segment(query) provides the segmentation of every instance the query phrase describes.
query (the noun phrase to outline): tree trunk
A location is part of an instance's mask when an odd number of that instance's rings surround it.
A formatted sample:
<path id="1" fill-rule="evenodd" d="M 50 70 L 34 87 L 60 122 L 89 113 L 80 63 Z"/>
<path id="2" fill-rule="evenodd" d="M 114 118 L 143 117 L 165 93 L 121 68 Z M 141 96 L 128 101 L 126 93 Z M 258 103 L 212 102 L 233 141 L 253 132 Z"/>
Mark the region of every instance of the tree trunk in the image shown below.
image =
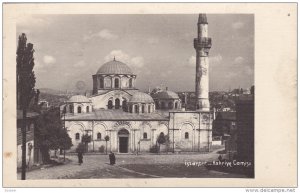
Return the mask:
<path id="1" fill-rule="evenodd" d="M 106 156 L 107 154 L 107 140 L 106 142 Z"/>
<path id="2" fill-rule="evenodd" d="M 23 109 L 23 119 L 22 130 L 21 128 L 22 132 L 22 172 L 21 179 L 24 180 L 26 179 L 26 127 L 27 123 L 26 122 L 26 118 L 27 110 L 25 109 Z"/>

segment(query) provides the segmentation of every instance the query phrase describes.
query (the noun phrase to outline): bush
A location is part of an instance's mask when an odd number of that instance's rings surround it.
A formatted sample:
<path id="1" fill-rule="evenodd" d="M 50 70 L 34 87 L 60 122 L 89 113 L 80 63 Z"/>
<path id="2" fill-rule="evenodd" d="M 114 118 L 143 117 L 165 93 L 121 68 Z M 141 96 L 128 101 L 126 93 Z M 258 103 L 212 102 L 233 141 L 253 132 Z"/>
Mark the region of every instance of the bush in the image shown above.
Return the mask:
<path id="1" fill-rule="evenodd" d="M 150 150 L 151 153 L 158 153 L 159 151 L 159 147 L 156 145 L 155 145 L 151 147 Z"/>
<path id="2" fill-rule="evenodd" d="M 99 147 L 99 151 L 100 153 L 104 153 L 105 147 L 103 145 Z"/>

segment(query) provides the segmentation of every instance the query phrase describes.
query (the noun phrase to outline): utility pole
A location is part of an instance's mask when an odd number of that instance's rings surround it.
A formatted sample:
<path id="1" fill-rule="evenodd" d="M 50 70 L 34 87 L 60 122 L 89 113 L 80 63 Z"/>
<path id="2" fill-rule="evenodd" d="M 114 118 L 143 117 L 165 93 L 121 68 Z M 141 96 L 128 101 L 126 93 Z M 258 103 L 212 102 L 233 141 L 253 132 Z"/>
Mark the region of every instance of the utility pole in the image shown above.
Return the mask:
<path id="1" fill-rule="evenodd" d="M 64 130 L 66 133 L 65 120 L 66 108 L 65 107 L 63 111 L 64 123 Z M 65 137 L 64 150 L 64 163 L 65 161 L 66 147 L 66 139 Z"/>
<path id="2" fill-rule="evenodd" d="M 175 136 L 174 130 L 175 132 L 174 124 L 175 116 L 173 111 L 173 154 L 175 151 L 174 152 L 175 147 L 174 134 Z"/>

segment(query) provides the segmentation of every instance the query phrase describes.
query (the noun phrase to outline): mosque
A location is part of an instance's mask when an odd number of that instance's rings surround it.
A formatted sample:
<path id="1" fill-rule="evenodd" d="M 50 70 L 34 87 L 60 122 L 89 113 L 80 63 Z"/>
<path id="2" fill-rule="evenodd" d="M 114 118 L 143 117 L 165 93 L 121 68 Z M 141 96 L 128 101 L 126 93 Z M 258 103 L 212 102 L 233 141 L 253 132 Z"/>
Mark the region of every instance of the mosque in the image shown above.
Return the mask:
<path id="1" fill-rule="evenodd" d="M 136 76 L 128 65 L 114 59 L 102 65 L 93 76 L 93 91 L 90 97 L 79 95 L 72 96 L 68 101 L 61 106 L 61 110 L 65 113 L 63 120 L 73 144 L 70 151 L 74 151 L 81 141 L 83 135 L 90 135 L 91 141 L 88 145 L 88 151 L 99 151 L 104 148 L 117 153 L 126 153 L 149 152 L 151 148 L 157 144 L 158 137 L 163 134 L 166 139 L 165 146 L 165 151 L 177 152 L 178 151 L 197 152 L 210 151 L 212 139 L 212 113 L 210 112 L 208 96 L 208 54 L 211 47 L 211 38 L 208 37 L 208 24 L 206 14 L 199 14 L 198 23 L 198 37 L 194 39 L 194 47 L 196 51 L 195 109 L 189 110 L 183 108 L 179 96 L 174 92 L 167 90 L 163 90 L 151 95 L 139 91 L 136 87 Z M 105 136 L 109 136 L 109 141 L 105 141 Z"/>

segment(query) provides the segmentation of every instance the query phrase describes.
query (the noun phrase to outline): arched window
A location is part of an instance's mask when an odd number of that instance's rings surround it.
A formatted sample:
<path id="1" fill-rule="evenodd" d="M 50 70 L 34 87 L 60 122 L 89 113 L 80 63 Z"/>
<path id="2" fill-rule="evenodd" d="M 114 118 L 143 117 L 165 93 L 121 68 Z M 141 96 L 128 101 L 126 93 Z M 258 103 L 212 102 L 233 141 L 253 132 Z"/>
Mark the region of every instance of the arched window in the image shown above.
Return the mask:
<path id="1" fill-rule="evenodd" d="M 123 99 L 122 106 L 123 111 L 127 112 L 127 102 L 128 101 L 124 100 Z"/>
<path id="2" fill-rule="evenodd" d="M 120 107 L 120 99 L 116 98 L 118 99 L 115 99 L 115 109 L 119 109 Z"/>
<path id="3" fill-rule="evenodd" d="M 188 139 L 189 137 L 189 133 L 187 132 L 185 132 L 185 139 Z"/>
<path id="4" fill-rule="evenodd" d="M 129 80 L 129 88 L 132 88 L 133 87 L 132 82 L 133 82 L 131 77 Z"/>
<path id="5" fill-rule="evenodd" d="M 78 133 L 75 134 L 75 139 L 78 140 L 80 140 L 80 134 Z"/>
<path id="6" fill-rule="evenodd" d="M 111 100 L 109 100 L 108 103 L 108 109 L 112 109 L 113 108 L 113 104 Z"/>
<path id="7" fill-rule="evenodd" d="M 142 105 L 142 113 L 146 112 L 145 111 L 145 105 Z"/>
<path id="8" fill-rule="evenodd" d="M 175 109 L 179 108 L 178 107 L 178 103 L 176 101 L 175 103 Z"/>
<path id="9" fill-rule="evenodd" d="M 147 139 L 147 133 L 145 131 L 143 134 L 143 139 Z"/>
<path id="10" fill-rule="evenodd" d="M 115 80 L 115 88 L 119 88 L 119 79 L 117 77 Z"/>
<path id="11" fill-rule="evenodd" d="M 67 109 L 66 106 L 64 106 L 63 111 L 63 113 L 66 113 Z"/>
<path id="12" fill-rule="evenodd" d="M 173 103 L 171 102 L 168 103 L 168 108 L 171 109 L 173 108 Z"/>
<path id="13" fill-rule="evenodd" d="M 129 108 L 129 112 L 132 113 L 132 105 L 130 105 Z"/>
<path id="14" fill-rule="evenodd" d="M 88 114 L 89 110 L 89 106 L 86 107 L 86 111 Z"/>
<path id="15" fill-rule="evenodd" d="M 72 113 L 73 113 L 73 106 L 71 105 L 69 105 L 69 112 Z"/>
<path id="16" fill-rule="evenodd" d="M 100 88 L 104 88 L 104 78 L 102 77 L 101 76 L 99 82 L 100 80 L 100 86 L 99 84 Z"/>
<path id="17" fill-rule="evenodd" d="M 135 110 L 135 113 L 139 113 L 139 109 L 138 105 L 136 105 L 134 106 Z"/>
<path id="18" fill-rule="evenodd" d="M 81 107 L 80 105 L 77 109 L 77 113 L 81 113 Z"/>
<path id="19" fill-rule="evenodd" d="M 97 139 L 100 140 L 101 138 L 101 133 L 99 133 L 101 132 L 97 133 Z"/>
<path id="20" fill-rule="evenodd" d="M 151 105 L 148 105 L 148 113 L 151 113 Z"/>

